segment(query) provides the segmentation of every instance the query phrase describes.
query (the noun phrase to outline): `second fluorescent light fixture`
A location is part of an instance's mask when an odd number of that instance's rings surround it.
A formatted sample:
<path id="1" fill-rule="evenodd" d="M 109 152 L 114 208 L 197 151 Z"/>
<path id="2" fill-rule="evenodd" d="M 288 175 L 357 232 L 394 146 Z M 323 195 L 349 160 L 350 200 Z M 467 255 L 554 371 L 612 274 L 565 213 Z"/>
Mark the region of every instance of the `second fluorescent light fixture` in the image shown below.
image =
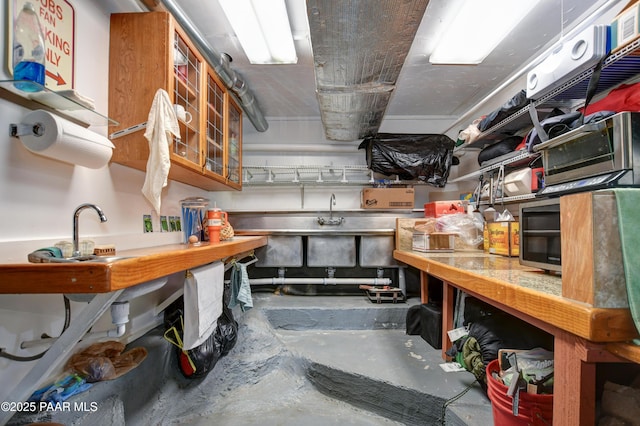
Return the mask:
<path id="1" fill-rule="evenodd" d="M 526 0 L 522 1 L 512 0 L 467 0 L 462 2 L 461 7 L 443 33 L 429 59 L 431 64 L 466 64 L 473 65 L 481 63 L 536 5 L 539 0 Z"/>
<path id="2" fill-rule="evenodd" d="M 219 0 L 221 5 L 243 48 L 251 64 L 291 64 L 297 62 L 297 58 L 287 12 L 284 0 Z"/>

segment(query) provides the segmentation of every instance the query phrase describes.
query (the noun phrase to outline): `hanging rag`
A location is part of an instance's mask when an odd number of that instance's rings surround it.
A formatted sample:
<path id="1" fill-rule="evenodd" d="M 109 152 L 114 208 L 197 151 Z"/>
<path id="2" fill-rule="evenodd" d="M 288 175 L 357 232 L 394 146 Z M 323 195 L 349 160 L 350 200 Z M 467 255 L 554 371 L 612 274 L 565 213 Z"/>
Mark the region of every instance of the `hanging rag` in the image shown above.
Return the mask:
<path id="1" fill-rule="evenodd" d="M 253 307 L 251 291 L 246 265 L 239 262 L 235 262 L 231 274 L 230 282 L 231 284 L 231 296 L 228 304 L 228 308 L 232 308 L 239 304 L 243 313 Z"/>
<path id="2" fill-rule="evenodd" d="M 162 189 L 166 186 L 170 167 L 170 151 L 171 135 L 180 138 L 180 131 L 174 108 L 167 92 L 163 89 L 158 89 L 154 97 L 147 121 L 144 137 L 148 140 L 149 148 L 149 156 L 146 167 L 146 175 L 142 190 L 143 195 L 149 200 L 156 212 L 160 215 Z"/>
<path id="3" fill-rule="evenodd" d="M 640 216 L 637 212 L 638 205 L 640 205 L 640 189 L 636 188 L 618 188 L 613 190 L 616 198 L 619 231 L 621 242 L 621 247 L 629 307 L 636 328 L 640 331 L 640 262 L 638 262 L 638 247 L 640 247 Z"/>
<path id="4" fill-rule="evenodd" d="M 192 270 L 188 273 L 184 283 L 184 316 L 183 349 L 189 350 L 201 345 L 216 329 L 218 319 L 223 311 L 224 271 L 224 264 L 218 261 Z"/>

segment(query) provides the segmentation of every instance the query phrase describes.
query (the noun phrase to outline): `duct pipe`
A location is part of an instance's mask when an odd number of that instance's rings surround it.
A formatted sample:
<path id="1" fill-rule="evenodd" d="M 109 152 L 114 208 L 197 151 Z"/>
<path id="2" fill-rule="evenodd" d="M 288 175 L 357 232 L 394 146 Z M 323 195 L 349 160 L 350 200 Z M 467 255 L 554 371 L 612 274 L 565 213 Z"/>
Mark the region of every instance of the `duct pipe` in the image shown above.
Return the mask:
<path id="1" fill-rule="evenodd" d="M 230 67 L 226 56 L 215 51 L 204 38 L 174 0 L 159 0 L 172 15 L 187 34 L 192 42 L 207 61 L 213 68 L 227 88 L 238 98 L 245 114 L 254 126 L 257 131 L 264 132 L 268 129 L 268 124 L 253 95 L 239 75 L 234 72 Z"/>
<path id="2" fill-rule="evenodd" d="M 312 284 L 335 285 L 342 284 L 367 285 L 391 285 L 391 279 L 387 278 L 296 278 L 274 277 L 272 278 L 266 278 L 250 279 L 249 281 L 250 285 L 266 285 L 270 284 L 275 285 L 286 285 L 299 284 L 303 285 Z"/>

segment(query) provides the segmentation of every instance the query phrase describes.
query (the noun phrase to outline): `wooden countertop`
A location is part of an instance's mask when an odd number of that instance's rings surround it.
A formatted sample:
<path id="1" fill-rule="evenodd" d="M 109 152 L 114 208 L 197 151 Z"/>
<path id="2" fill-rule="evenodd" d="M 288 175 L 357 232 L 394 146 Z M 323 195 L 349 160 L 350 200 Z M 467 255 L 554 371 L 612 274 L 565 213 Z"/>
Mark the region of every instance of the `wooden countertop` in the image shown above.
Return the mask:
<path id="1" fill-rule="evenodd" d="M 199 246 L 188 246 L 184 244 L 165 245 L 140 249 L 117 251 L 117 257 L 132 257 L 108 263 L 89 262 L 69 263 L 36 263 L 0 264 L 0 294 L 92 293 L 104 293 L 126 288 L 181 271 L 196 267 L 252 250 L 267 244 L 267 236 L 237 236 L 232 239 L 218 244 L 203 244 Z"/>
<path id="2" fill-rule="evenodd" d="M 406 250 L 394 250 L 394 258 L 427 273 L 443 280 L 468 293 L 536 319 L 544 323 L 594 342 L 617 342 L 629 340 L 638 337 L 638 332 L 633 322 L 629 309 L 594 308 L 585 303 L 562 297 L 562 281 L 560 277 L 548 274 L 538 269 L 522 266 L 517 259 L 490 254 L 482 252 L 424 253 Z"/>

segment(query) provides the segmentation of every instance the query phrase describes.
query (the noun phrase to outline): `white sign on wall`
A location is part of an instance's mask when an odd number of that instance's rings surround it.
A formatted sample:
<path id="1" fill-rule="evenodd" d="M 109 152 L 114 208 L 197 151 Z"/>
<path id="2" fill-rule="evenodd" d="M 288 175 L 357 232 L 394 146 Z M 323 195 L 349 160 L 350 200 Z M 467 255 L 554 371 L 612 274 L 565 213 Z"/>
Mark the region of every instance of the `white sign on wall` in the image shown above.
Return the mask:
<path id="1" fill-rule="evenodd" d="M 55 91 L 72 89 L 74 85 L 74 77 L 75 61 L 74 48 L 75 26 L 75 12 L 72 5 L 66 0 L 10 0 L 8 4 L 10 9 L 7 14 L 8 18 L 8 28 L 7 61 L 9 72 L 12 73 L 13 22 L 25 3 L 29 1 L 34 7 L 44 31 L 46 52 L 46 72 L 45 87 Z"/>

